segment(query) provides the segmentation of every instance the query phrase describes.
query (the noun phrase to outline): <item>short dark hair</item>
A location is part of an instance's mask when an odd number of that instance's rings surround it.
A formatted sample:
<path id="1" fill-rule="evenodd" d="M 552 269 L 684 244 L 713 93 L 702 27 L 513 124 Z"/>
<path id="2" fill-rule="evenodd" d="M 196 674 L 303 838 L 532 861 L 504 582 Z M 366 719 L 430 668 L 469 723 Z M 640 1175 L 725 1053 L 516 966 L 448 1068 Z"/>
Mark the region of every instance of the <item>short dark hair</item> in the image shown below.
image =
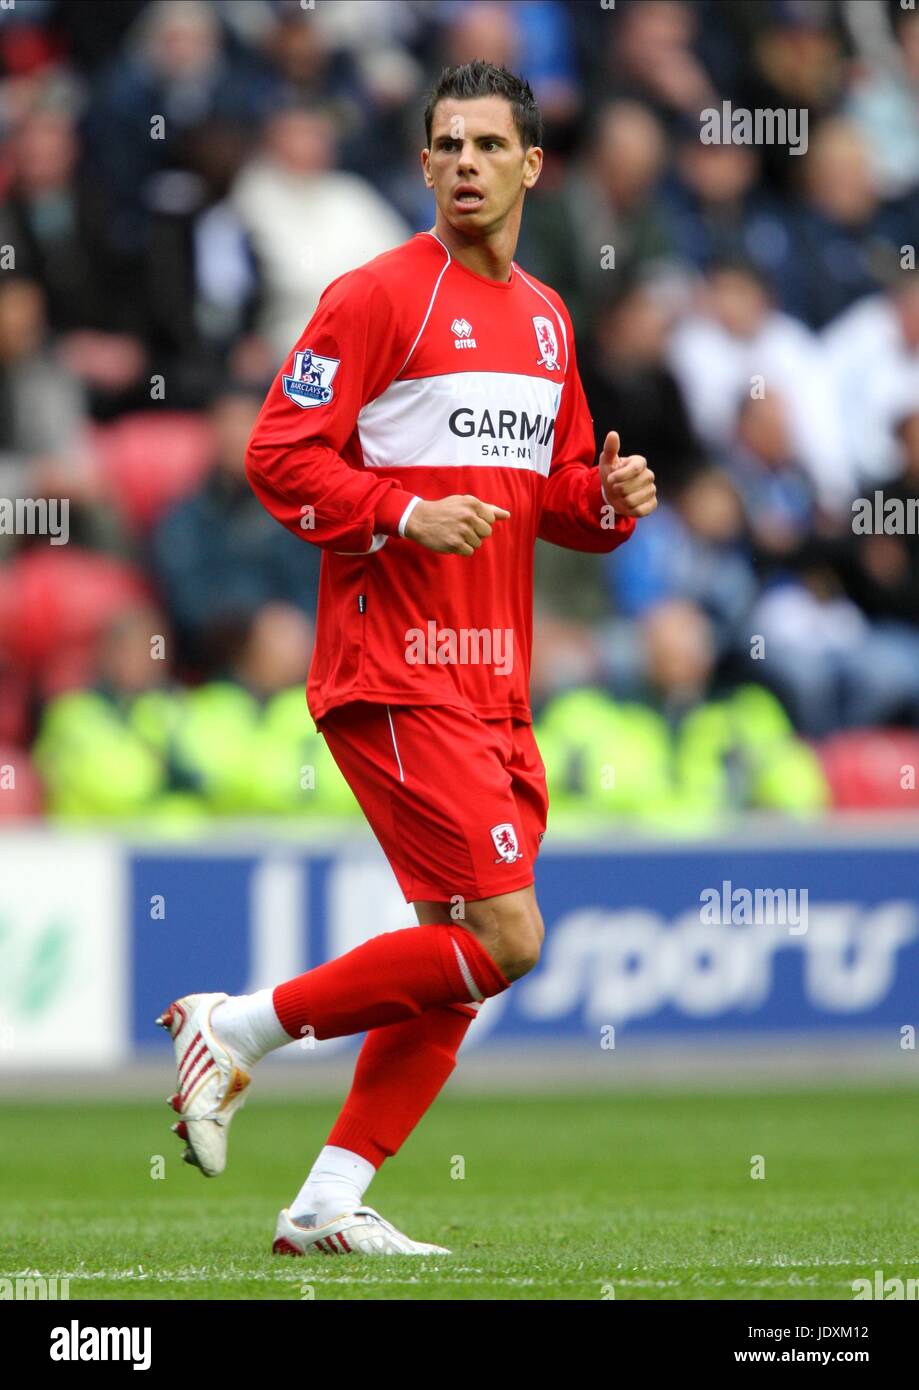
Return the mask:
<path id="1" fill-rule="evenodd" d="M 542 117 L 530 86 L 526 81 L 507 70 L 479 58 L 468 63 L 444 68 L 429 94 L 424 114 L 425 127 L 428 149 L 431 143 L 433 115 L 436 105 L 444 98 L 453 97 L 463 100 L 492 95 L 504 96 L 511 104 L 513 120 L 524 150 L 541 145 L 543 136 Z"/>

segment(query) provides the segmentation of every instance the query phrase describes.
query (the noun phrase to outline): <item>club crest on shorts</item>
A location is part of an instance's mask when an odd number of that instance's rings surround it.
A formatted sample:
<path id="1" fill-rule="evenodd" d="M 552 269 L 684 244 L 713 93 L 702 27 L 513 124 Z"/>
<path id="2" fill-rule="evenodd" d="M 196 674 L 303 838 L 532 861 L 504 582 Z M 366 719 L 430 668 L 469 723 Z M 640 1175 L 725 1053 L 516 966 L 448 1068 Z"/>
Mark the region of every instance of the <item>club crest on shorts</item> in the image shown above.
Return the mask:
<path id="1" fill-rule="evenodd" d="M 542 316 L 533 316 L 533 322 L 541 358 L 541 364 L 549 370 L 559 370 L 558 355 L 558 344 L 554 325 L 550 319 Z"/>
<path id="2" fill-rule="evenodd" d="M 332 399 L 331 384 L 341 360 L 317 355 L 308 349 L 295 352 L 292 373 L 282 377 L 284 394 L 301 408 L 309 408 L 325 404 Z"/>
<path id="3" fill-rule="evenodd" d="M 501 823 L 491 828 L 490 832 L 496 849 L 497 849 L 500 857 L 493 862 L 514 862 L 522 857 L 522 853 L 519 849 L 515 827 L 510 823 Z"/>

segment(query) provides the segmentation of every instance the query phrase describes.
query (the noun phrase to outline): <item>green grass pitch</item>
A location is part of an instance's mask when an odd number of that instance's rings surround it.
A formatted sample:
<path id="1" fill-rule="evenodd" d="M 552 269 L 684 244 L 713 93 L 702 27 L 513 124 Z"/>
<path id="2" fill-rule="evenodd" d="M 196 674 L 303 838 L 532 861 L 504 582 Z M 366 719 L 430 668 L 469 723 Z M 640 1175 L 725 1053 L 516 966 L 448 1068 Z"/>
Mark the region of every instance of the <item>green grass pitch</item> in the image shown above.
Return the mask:
<path id="1" fill-rule="evenodd" d="M 337 1111 L 332 1102 L 254 1096 L 233 1123 L 227 1172 L 211 1181 L 180 1161 L 181 1143 L 169 1131 L 170 1113 L 162 1102 L 5 1103 L 0 1139 L 0 1276 L 32 1271 L 70 1278 L 70 1298 L 247 1299 L 851 1299 L 854 1277 L 919 1277 L 919 1186 L 915 1091 L 899 1088 L 768 1093 L 588 1094 L 440 1098 L 398 1156 L 385 1165 L 366 1199 L 410 1235 L 451 1247 L 451 1257 L 281 1258 L 270 1255 L 276 1213 L 296 1192 Z M 750 1178 L 755 1155 L 765 1158 L 765 1178 Z M 165 1157 L 164 1178 L 153 1178 L 157 1154 Z"/>

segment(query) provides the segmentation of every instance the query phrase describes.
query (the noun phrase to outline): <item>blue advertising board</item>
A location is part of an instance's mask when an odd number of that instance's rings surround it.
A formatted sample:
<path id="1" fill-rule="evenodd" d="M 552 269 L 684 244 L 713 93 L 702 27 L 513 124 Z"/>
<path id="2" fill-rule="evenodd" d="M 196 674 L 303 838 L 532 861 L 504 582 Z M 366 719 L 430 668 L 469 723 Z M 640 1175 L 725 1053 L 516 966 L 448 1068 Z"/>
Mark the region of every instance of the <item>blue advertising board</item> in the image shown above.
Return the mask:
<path id="1" fill-rule="evenodd" d="M 708 844 L 656 847 L 543 849 L 537 868 L 537 894 L 547 929 L 542 958 L 536 969 L 485 1006 L 469 1036 L 469 1045 L 594 1040 L 603 1027 L 636 1034 L 894 1029 L 916 1022 L 919 962 L 919 854 L 910 844 L 886 846 L 868 843 L 780 845 Z M 314 848 L 273 844 L 214 852 L 134 848 L 129 854 L 133 1043 L 167 1045 L 152 1020 L 171 999 L 194 990 L 251 991 L 300 973 L 382 931 L 414 925 L 414 919 L 376 845 L 351 841 Z M 319 1045 L 330 1051 L 350 1045 L 343 1040 Z"/>

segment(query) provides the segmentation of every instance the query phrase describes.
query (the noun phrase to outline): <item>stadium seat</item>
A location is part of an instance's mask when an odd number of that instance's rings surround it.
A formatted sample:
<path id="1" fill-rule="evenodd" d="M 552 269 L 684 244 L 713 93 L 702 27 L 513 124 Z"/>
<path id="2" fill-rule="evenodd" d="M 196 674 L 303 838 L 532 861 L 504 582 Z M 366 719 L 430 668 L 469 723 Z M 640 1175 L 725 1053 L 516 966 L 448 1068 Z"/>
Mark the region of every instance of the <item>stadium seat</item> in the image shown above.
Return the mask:
<path id="1" fill-rule="evenodd" d="M 5 654 L 2 638 L 0 638 L 0 742 L 25 743 L 28 738 L 30 715 L 30 696 L 29 685 L 23 674 L 10 664 Z"/>
<path id="2" fill-rule="evenodd" d="M 43 805 L 43 795 L 41 782 L 27 750 L 17 745 L 0 742 L 0 822 L 41 815 Z"/>
<path id="3" fill-rule="evenodd" d="M 140 571 L 112 557 L 68 547 L 45 547 L 32 548 L 16 558 L 8 570 L 9 594 L 17 619 L 7 623 L 5 648 L 12 667 L 35 684 L 43 697 L 92 679 L 97 640 L 114 615 L 123 607 L 150 598 L 150 590 Z"/>
<path id="4" fill-rule="evenodd" d="M 817 747 L 831 791 L 833 807 L 838 810 L 891 810 L 916 811 L 919 807 L 919 792 L 916 787 L 919 776 L 919 733 L 911 730 L 877 730 L 867 729 L 842 733 L 826 739 Z"/>
<path id="5" fill-rule="evenodd" d="M 135 531 L 143 533 L 178 500 L 193 491 L 209 467 L 213 442 L 211 426 L 205 417 L 191 412 L 157 412 L 151 411 L 125 416 L 94 431 L 94 441 L 98 454 L 98 465 L 114 504 Z"/>

